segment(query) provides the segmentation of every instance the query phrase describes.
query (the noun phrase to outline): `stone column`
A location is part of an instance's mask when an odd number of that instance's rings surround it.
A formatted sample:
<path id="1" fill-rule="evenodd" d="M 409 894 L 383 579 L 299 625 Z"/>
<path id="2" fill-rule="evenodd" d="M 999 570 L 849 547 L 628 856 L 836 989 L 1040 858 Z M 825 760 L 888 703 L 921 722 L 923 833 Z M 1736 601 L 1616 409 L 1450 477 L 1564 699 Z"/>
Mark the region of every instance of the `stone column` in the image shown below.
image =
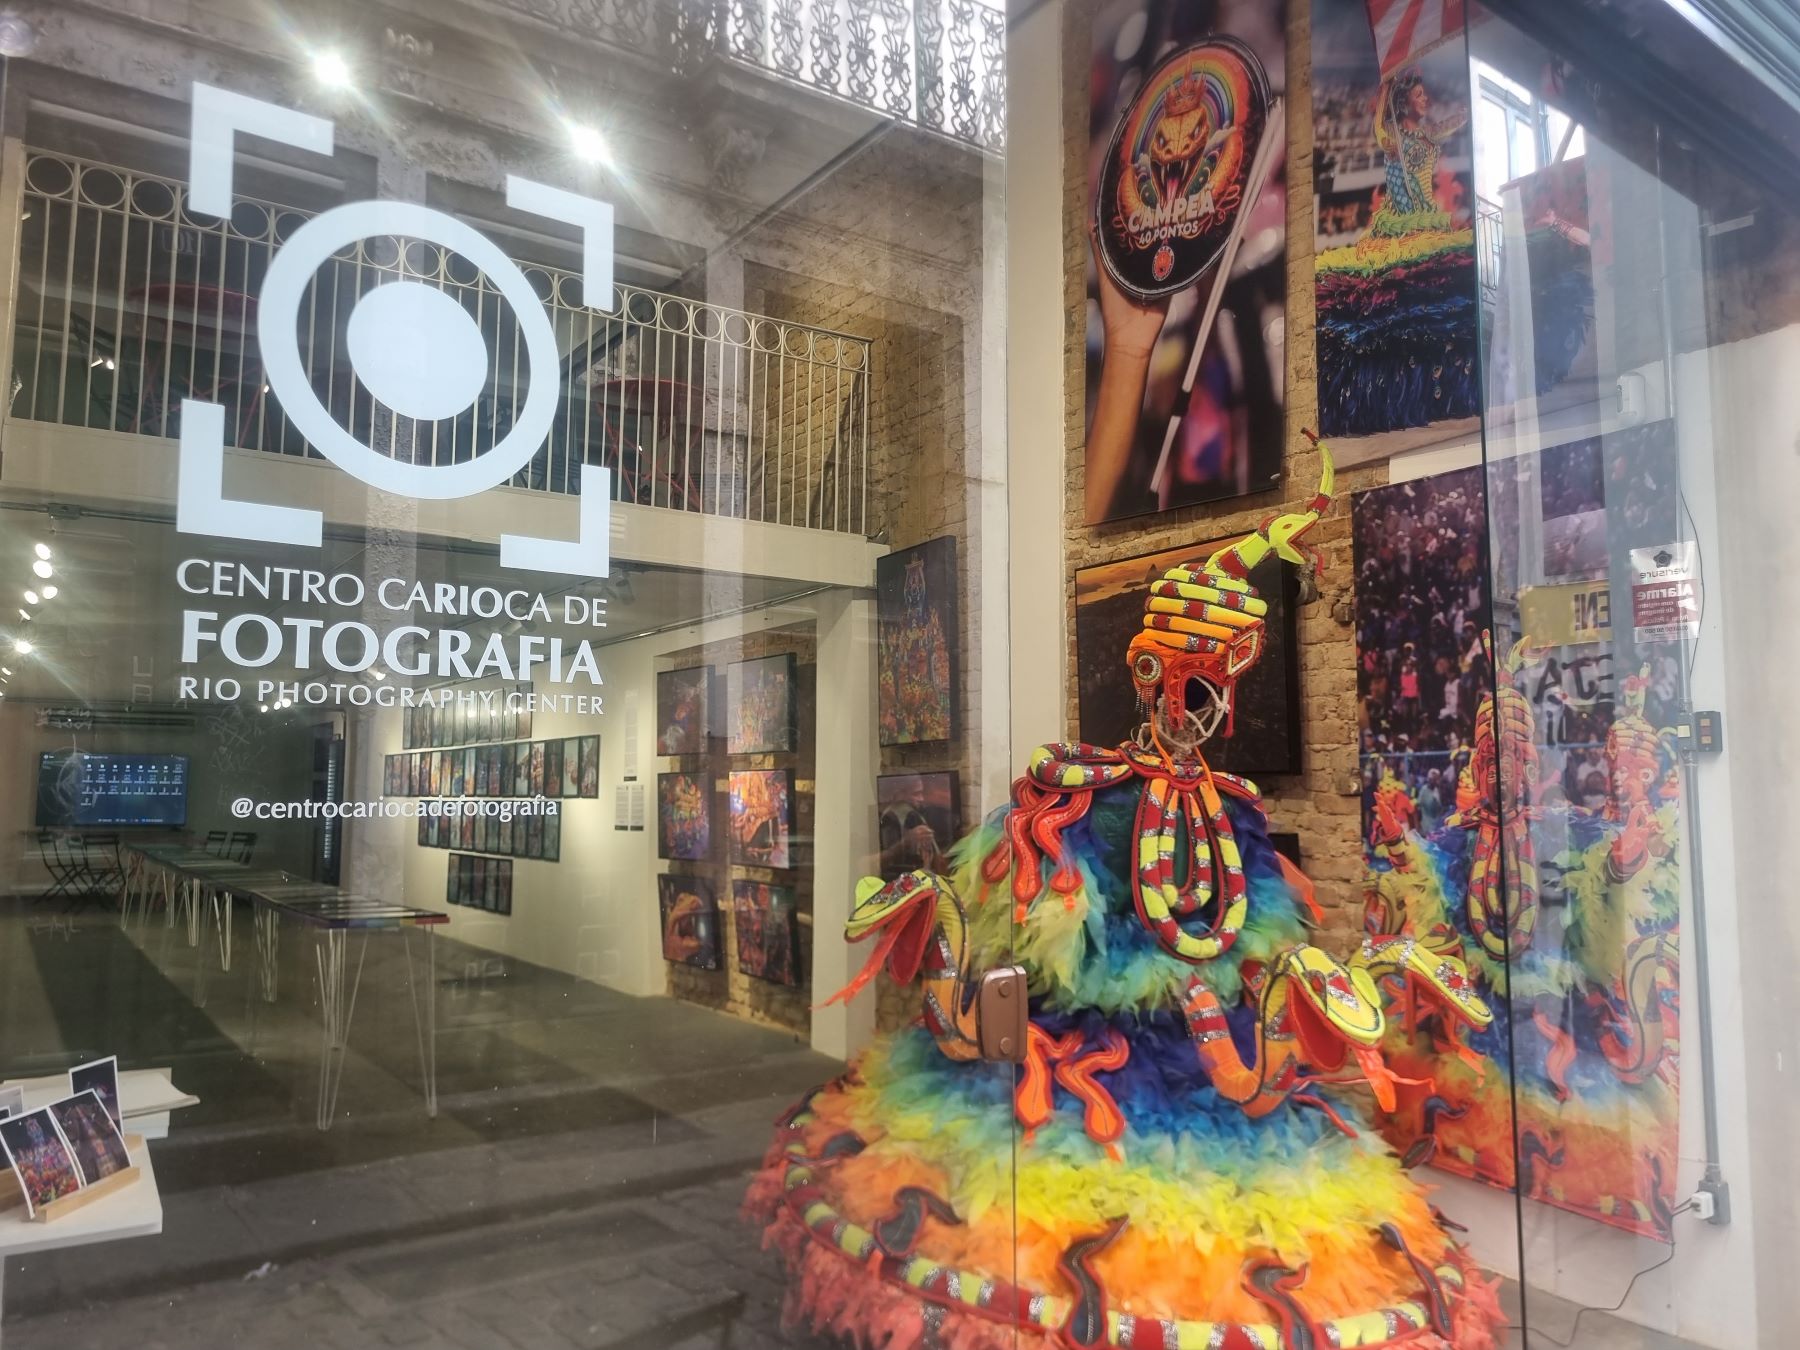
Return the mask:
<path id="1" fill-rule="evenodd" d="M 877 854 L 874 789 L 878 760 L 876 716 L 876 618 L 873 598 L 867 594 L 839 589 L 817 599 L 818 671 L 817 758 L 815 791 L 812 991 L 817 1003 L 846 985 L 864 954 L 845 942 L 842 931 L 854 902 L 855 885 L 869 858 Z M 848 1058 L 867 1042 L 874 1028 L 875 992 L 871 986 L 848 1003 L 818 1009 L 812 1017 L 812 1049 L 837 1058 Z"/>

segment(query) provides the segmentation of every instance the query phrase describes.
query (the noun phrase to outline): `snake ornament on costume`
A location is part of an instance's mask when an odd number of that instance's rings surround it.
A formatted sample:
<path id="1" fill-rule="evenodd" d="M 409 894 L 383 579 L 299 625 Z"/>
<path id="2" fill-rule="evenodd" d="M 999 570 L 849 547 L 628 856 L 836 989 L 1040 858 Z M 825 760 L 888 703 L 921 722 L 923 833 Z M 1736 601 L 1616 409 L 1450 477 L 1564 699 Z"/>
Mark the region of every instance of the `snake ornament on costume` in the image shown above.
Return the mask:
<path id="1" fill-rule="evenodd" d="M 1107 1347 L 1111 1350 L 1299 1350 L 1308 1343 L 1294 1328 L 1316 1337 L 1312 1345 L 1367 1350 L 1411 1344 L 1424 1333 L 1438 1334 L 1450 1300 L 1463 1295 L 1467 1277 L 1460 1258 L 1433 1266 L 1412 1261 L 1421 1286 L 1417 1297 L 1375 1310 L 1315 1321 L 1308 1319 L 1293 1296 L 1304 1274 L 1262 1261 L 1247 1273 L 1247 1283 L 1276 1317 L 1268 1323 L 1141 1318 L 1109 1307 L 1104 1288 L 1093 1274 L 1090 1261 L 1128 1225 L 1128 1219 L 1115 1219 L 1103 1229 L 1071 1242 L 1060 1266 L 1076 1297 L 1027 1288 L 912 1254 L 891 1254 L 874 1231 L 847 1218 L 826 1199 L 819 1163 L 809 1155 L 803 1134 L 815 1118 L 805 1105 L 782 1122 L 784 1165 L 782 1180 L 783 1202 L 813 1241 L 849 1261 L 877 1271 L 881 1279 L 930 1302 L 999 1323 L 1054 1335 L 1072 1350 Z M 920 1228 L 935 1222 L 957 1227 L 962 1221 L 939 1202 L 919 1205 L 919 1224 L 907 1233 L 907 1248 L 918 1243 Z"/>
<path id="2" fill-rule="evenodd" d="M 1081 880 L 1062 844 L 1062 832 L 1088 813 L 1095 793 L 1138 776 L 1143 782 L 1134 824 L 1135 901 L 1139 918 L 1166 952 L 1194 965 L 1213 959 L 1231 948 L 1249 908 L 1242 860 L 1222 794 L 1260 806 L 1260 793 L 1247 779 L 1212 771 L 1199 756 L 1175 760 L 1129 744 L 1110 750 L 1083 743 L 1042 746 L 1032 755 L 1026 776 L 1014 785 L 1013 807 L 1001 840 L 983 864 L 983 877 L 995 884 L 1010 875 L 1019 915 L 1043 893 L 1043 862 L 1055 864 L 1049 889 L 1066 896 L 1078 889 Z M 1184 830 L 1189 844 L 1178 868 L 1177 848 Z M 1200 915 L 1197 933 L 1186 922 Z"/>

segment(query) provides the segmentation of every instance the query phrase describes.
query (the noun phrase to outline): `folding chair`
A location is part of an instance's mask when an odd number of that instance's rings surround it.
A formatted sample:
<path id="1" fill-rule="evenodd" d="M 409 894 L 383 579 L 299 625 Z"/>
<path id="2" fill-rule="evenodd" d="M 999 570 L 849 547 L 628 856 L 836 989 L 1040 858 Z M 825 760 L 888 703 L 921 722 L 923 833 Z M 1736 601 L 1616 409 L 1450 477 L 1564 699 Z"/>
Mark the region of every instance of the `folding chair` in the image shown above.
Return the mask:
<path id="1" fill-rule="evenodd" d="M 228 844 L 219 856 L 247 865 L 250 861 L 258 838 L 257 831 L 234 831 L 230 835 Z"/>
<path id="2" fill-rule="evenodd" d="M 226 830 L 211 830 L 206 834 L 203 844 L 203 851 L 216 857 L 223 857 L 228 836 Z"/>
<path id="3" fill-rule="evenodd" d="M 116 833 L 85 835 L 83 865 L 85 885 L 98 896 L 118 893 L 122 889 L 124 872 L 120 854 L 120 839 Z"/>
<path id="4" fill-rule="evenodd" d="M 36 898 L 39 903 L 62 896 L 72 900 L 81 894 L 82 879 L 79 862 L 71 856 L 68 843 L 69 837 L 52 830 L 38 830 L 37 843 L 41 859 L 53 882 Z"/>

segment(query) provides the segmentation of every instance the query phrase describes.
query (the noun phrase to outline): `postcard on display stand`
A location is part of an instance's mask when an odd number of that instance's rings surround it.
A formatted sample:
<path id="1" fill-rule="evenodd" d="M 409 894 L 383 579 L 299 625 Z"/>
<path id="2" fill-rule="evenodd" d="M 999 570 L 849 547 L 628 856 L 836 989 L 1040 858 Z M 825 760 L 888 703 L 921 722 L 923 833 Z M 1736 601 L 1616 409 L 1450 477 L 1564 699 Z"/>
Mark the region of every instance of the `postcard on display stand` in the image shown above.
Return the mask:
<path id="1" fill-rule="evenodd" d="M 122 1113 L 119 1101 L 117 1061 L 116 1055 L 77 1066 L 69 1071 L 70 1093 L 75 1095 L 91 1089 L 97 1092 L 108 1114 L 116 1126 L 122 1126 Z"/>
<path id="2" fill-rule="evenodd" d="M 41 1208 L 79 1192 L 83 1186 L 72 1153 L 48 1107 L 0 1120 L 0 1150 L 19 1181 L 29 1218 L 35 1218 Z"/>
<path id="3" fill-rule="evenodd" d="M 91 1089 L 52 1104 L 48 1109 L 69 1148 L 85 1186 L 92 1186 L 108 1177 L 124 1173 L 132 1166 L 123 1135 L 107 1111 L 98 1093 Z"/>

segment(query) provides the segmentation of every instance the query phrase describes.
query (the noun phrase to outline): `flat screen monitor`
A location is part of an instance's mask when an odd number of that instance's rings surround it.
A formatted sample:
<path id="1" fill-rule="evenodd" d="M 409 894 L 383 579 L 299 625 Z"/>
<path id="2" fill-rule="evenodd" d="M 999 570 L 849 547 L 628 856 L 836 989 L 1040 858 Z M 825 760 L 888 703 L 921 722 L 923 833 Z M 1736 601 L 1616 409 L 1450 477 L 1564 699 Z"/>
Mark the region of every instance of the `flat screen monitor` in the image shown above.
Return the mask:
<path id="1" fill-rule="evenodd" d="M 187 819 L 188 756 L 175 754 L 136 754 L 54 751 L 41 754 L 38 773 L 36 822 L 39 827 L 139 826 L 185 826 Z"/>

